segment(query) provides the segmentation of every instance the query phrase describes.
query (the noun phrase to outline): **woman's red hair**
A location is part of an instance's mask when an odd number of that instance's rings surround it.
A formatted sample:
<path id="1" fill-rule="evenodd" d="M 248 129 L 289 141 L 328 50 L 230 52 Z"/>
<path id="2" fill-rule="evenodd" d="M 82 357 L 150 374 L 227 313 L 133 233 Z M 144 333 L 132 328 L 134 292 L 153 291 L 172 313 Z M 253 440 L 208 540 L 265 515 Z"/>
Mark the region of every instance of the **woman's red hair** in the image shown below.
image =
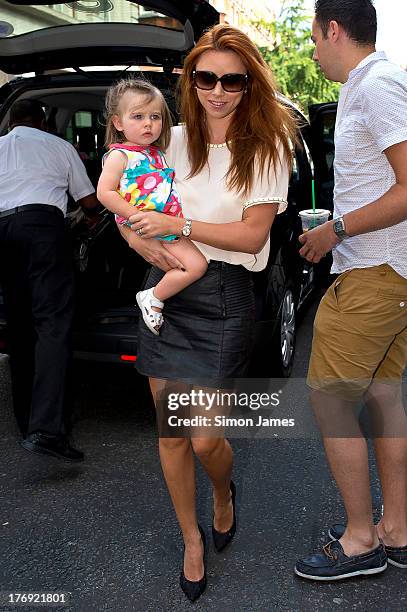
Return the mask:
<path id="1" fill-rule="evenodd" d="M 218 24 L 203 34 L 196 45 L 186 57 L 178 88 L 181 119 L 186 123 L 188 150 L 191 166 L 190 177 L 198 174 L 207 163 L 208 155 L 209 134 L 204 111 L 197 97 L 192 78 L 192 73 L 200 56 L 208 50 L 235 52 L 246 66 L 249 79 L 245 93 L 234 114 L 226 135 L 226 140 L 231 153 L 231 164 L 227 177 L 228 188 L 247 195 L 253 185 L 256 160 L 259 164 L 260 173 L 270 170 L 271 164 L 275 168 L 279 160 L 278 145 L 282 144 L 286 159 L 291 165 L 292 155 L 292 143 L 296 141 L 297 126 L 292 112 L 278 100 L 275 79 L 257 48 L 245 34 L 237 28 L 224 24 Z"/>

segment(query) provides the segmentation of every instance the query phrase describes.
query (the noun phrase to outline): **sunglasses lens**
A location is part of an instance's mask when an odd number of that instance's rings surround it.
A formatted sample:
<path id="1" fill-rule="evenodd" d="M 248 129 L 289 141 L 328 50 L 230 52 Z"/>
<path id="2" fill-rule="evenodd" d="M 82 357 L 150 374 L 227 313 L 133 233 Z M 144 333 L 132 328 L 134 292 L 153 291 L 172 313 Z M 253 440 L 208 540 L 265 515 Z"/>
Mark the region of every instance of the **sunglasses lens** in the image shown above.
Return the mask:
<path id="1" fill-rule="evenodd" d="M 247 80 L 245 75 L 241 74 L 227 74 L 220 78 L 223 89 L 228 92 L 239 92 L 243 90 L 246 84 Z"/>
<path id="2" fill-rule="evenodd" d="M 243 74 L 233 73 L 226 74 L 218 79 L 217 75 L 209 71 L 195 71 L 193 76 L 195 85 L 198 88 L 204 90 L 211 90 L 215 88 L 219 79 L 223 89 L 227 92 L 241 92 L 245 87 L 247 83 L 247 76 Z"/>
<path id="3" fill-rule="evenodd" d="M 207 71 L 196 71 L 194 74 L 194 81 L 196 86 L 200 89 L 207 90 L 211 90 L 215 88 L 217 82 L 217 78 L 215 74 L 211 72 Z"/>

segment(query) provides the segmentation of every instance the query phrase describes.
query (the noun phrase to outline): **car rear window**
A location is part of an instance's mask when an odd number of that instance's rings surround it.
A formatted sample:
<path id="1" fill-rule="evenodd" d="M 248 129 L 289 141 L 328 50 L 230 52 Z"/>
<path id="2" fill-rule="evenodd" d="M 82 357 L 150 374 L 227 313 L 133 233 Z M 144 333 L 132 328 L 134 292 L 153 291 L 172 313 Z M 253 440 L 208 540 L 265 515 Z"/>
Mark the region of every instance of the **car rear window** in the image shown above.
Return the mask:
<path id="1" fill-rule="evenodd" d="M 125 2 L 121 0 L 98 0 L 94 2 L 86 0 L 75 1 L 75 2 L 45 5 L 14 5 L 10 3 L 7 8 L 2 4 L 0 8 L 0 36 L 13 36 L 23 34 L 50 27 L 95 23 L 110 23 L 141 24 L 152 25 L 169 29 L 183 31 L 183 26 L 178 20 L 164 15 L 154 10 L 150 10 L 134 2 Z"/>

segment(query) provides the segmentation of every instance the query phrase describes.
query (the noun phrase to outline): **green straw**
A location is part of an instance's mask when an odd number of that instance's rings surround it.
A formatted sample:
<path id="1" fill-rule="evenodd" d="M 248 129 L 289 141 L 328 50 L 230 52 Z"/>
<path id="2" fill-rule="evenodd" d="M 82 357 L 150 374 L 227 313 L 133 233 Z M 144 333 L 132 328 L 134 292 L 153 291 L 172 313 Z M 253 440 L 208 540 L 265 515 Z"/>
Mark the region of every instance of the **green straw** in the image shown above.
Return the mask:
<path id="1" fill-rule="evenodd" d="M 315 214 L 316 209 L 315 196 L 315 182 L 313 178 L 312 180 L 312 203 L 313 213 Z"/>

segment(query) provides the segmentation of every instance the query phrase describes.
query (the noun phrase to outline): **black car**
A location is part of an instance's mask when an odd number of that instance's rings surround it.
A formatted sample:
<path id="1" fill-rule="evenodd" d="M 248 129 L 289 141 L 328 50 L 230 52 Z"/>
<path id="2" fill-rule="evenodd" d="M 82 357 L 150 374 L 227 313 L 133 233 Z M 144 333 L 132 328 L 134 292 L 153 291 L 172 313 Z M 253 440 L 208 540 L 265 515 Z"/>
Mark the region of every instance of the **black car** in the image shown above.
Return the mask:
<path id="1" fill-rule="evenodd" d="M 122 20 L 113 21 L 114 4 L 109 0 L 104 0 L 88 6 L 83 2 L 47 5 L 47 14 L 71 11 L 75 19 L 84 22 L 42 28 L 0 38 L 0 69 L 11 74 L 22 74 L 32 70 L 35 75 L 16 78 L 0 88 L 0 135 L 6 134 L 10 105 L 18 99 L 33 98 L 40 100 L 45 109 L 50 130 L 69 141 L 78 149 L 92 182 L 96 185 L 101 167 L 104 137 L 103 112 L 104 95 L 109 85 L 124 74 L 143 75 L 161 89 L 176 118 L 174 90 L 184 57 L 204 30 L 219 20 L 219 14 L 204 0 L 155 0 L 119 2 Z M 253 376 L 290 375 L 294 359 L 297 313 L 315 289 L 316 277 L 324 274 L 324 266 L 312 266 L 300 257 L 298 237 L 302 230 L 298 211 L 312 207 L 312 183 L 315 171 L 317 202 L 319 206 L 332 208 L 332 179 L 329 167 L 330 136 L 325 129 L 323 109 L 315 109 L 316 129 L 313 136 L 310 124 L 296 108 L 300 121 L 299 144 L 295 147 L 287 210 L 276 218 L 271 231 L 271 247 L 268 265 L 264 271 L 254 274 L 257 313 L 256 340 L 251 369 Z M 70 216 L 77 285 L 77 303 L 74 333 L 74 352 L 77 359 L 133 364 L 137 357 L 137 334 L 138 308 L 134 306 L 136 292 L 140 289 L 148 266 L 120 237 L 111 213 L 105 211 L 92 229 L 88 229 L 74 210 Z M 29 4 L 31 12 L 45 4 L 43 0 L 10 0 L 17 16 L 23 5 Z M 4 338 L 5 321 L 0 312 L 0 338 Z M 333 126 L 336 108 L 327 111 Z M 5 21 L 0 8 L 0 21 Z M 326 141 L 325 150 L 320 145 Z"/>

